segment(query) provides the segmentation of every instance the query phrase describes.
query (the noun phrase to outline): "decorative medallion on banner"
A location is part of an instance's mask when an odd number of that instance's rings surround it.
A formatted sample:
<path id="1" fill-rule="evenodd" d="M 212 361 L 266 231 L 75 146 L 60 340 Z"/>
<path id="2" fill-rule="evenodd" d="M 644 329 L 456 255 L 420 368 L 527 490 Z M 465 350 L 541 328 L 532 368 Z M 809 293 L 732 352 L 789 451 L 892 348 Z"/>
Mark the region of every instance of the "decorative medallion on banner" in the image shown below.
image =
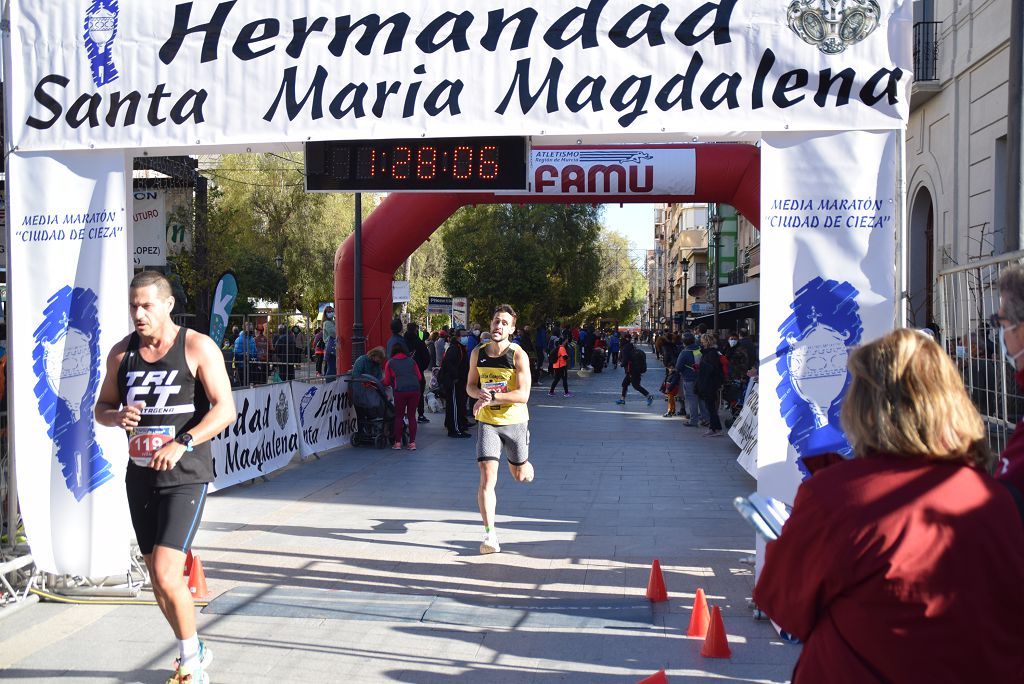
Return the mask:
<path id="1" fill-rule="evenodd" d="M 78 501 L 113 478 L 110 464 L 104 457 L 102 448 L 97 444 L 92 413 L 100 378 L 99 322 L 96 294 L 88 289 L 65 287 L 52 296 L 43 315 L 44 321 L 34 332 L 33 370 L 38 380 L 34 390 L 40 415 L 49 426 L 48 433 L 55 447 L 55 456 L 60 463 L 66 486 Z"/>
<path id="2" fill-rule="evenodd" d="M 852 455 L 852 450 L 839 424 L 840 405 L 849 385 L 847 365 L 848 347 L 859 343 L 863 330 L 856 297 L 860 294 L 851 284 L 823 280 L 820 276 L 799 289 L 791 306 L 793 313 L 778 330 L 783 341 L 779 344 L 777 368 L 781 378 L 777 390 L 781 403 L 782 415 L 790 429 L 789 441 L 801 456 L 833 451 L 845 455 Z"/>
<path id="3" fill-rule="evenodd" d="M 117 35 L 119 8 L 117 0 L 95 0 L 88 8 L 85 19 L 84 47 L 90 63 L 94 85 L 98 88 L 117 80 L 119 75 L 113 60 L 113 44 Z"/>
<path id="4" fill-rule="evenodd" d="M 881 13 L 880 5 L 874 0 L 795 0 L 789 5 L 788 16 L 790 28 L 806 42 L 817 46 L 821 52 L 827 55 L 835 55 L 843 52 L 849 47 L 862 41 L 878 27 Z"/>

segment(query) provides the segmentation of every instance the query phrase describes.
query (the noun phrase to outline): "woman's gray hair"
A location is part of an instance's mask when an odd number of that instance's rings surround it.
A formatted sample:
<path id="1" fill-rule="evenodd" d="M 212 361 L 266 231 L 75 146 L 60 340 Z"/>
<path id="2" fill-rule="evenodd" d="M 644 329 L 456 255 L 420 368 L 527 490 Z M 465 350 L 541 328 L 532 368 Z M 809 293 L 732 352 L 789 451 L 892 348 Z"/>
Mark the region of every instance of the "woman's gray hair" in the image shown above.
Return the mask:
<path id="1" fill-rule="evenodd" d="M 1003 271 L 997 283 L 1002 300 L 1003 309 L 1005 316 L 1015 323 L 1024 322 L 1024 265 L 1015 265 Z"/>

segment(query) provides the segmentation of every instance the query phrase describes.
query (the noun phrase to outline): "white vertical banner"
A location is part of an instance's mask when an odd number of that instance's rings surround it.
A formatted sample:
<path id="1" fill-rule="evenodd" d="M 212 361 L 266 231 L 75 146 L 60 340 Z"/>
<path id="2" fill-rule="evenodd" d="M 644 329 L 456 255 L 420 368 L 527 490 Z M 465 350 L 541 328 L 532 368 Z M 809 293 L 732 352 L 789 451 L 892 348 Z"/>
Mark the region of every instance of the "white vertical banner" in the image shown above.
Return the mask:
<path id="1" fill-rule="evenodd" d="M 166 211 L 166 192 L 152 189 L 141 189 L 133 192 L 133 259 L 135 267 L 166 266 L 168 246 L 168 219 Z"/>
<path id="2" fill-rule="evenodd" d="M 762 283 L 760 357 L 760 384 L 758 426 L 758 492 L 791 503 L 806 472 L 799 458 L 832 451 L 851 456 L 851 450 L 839 422 L 840 407 L 850 382 L 846 365 L 851 347 L 876 338 L 893 328 L 896 305 L 895 287 L 895 245 L 899 229 L 898 146 L 902 144 L 901 131 L 765 134 L 761 147 Z"/>
<path id="3" fill-rule="evenodd" d="M 122 430 L 96 425 L 93 414 L 108 351 L 129 331 L 127 300 L 128 276 L 128 242 L 125 186 L 126 158 L 121 151 L 109 152 L 73 152 L 48 155 L 13 153 L 8 157 L 10 280 L 11 351 L 9 401 L 20 502 L 32 554 L 39 569 L 52 573 L 103 576 L 127 571 L 130 527 L 124 483 L 128 447 Z"/>

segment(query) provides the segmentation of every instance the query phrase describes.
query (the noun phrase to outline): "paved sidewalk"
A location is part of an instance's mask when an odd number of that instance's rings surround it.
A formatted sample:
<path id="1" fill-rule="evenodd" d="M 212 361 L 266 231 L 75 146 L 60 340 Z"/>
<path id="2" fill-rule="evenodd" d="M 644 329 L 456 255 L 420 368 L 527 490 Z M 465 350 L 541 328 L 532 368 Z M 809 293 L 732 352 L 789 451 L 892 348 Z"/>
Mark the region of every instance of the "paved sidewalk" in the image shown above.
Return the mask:
<path id="1" fill-rule="evenodd" d="M 439 414 L 420 429 L 417 452 L 342 449 L 319 460 L 292 466 L 267 482 L 235 487 L 210 498 L 196 545 L 216 600 L 199 616 L 200 633 L 216 654 L 210 673 L 213 682 L 470 682 L 474 683 L 635 682 L 665 666 L 671 682 L 786 682 L 800 649 L 780 641 L 768 623 L 752 621 L 747 605 L 752 583 L 751 567 L 739 561 L 753 551 L 753 533 L 731 507 L 732 497 L 752 491 L 754 483 L 735 463 L 737 450 L 728 438 L 706 439 L 679 418 L 662 418 L 666 406 L 659 396 L 651 408 L 631 389 L 626 407 L 615 405 L 622 373 L 608 371 L 571 381 L 572 399 L 535 390 L 531 402 L 531 458 L 538 472 L 534 484 L 516 484 L 504 469 L 498 485 L 498 528 L 503 553 L 481 557 L 477 550 L 483 531 L 476 508 L 475 440 L 448 440 Z M 0 680 L 164 682 L 176 653 L 169 630 L 155 607 L 37 605 L 0 621 Z M 722 609 L 733 655 L 729 661 L 700 658 L 701 641 L 684 637 L 694 593 L 699 586 Z M 643 597 L 653 558 L 661 559 L 671 601 L 652 609 Z M 646 383 L 650 390 L 660 383 L 661 365 L 651 357 Z"/>

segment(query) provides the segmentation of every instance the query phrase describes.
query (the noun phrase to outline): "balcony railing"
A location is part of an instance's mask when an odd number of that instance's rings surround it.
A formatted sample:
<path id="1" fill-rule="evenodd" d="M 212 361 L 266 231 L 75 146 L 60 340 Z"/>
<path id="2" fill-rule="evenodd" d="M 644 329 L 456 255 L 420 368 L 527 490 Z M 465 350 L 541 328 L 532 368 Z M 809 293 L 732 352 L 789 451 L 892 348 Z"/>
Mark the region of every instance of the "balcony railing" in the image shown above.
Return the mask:
<path id="1" fill-rule="evenodd" d="M 938 30 L 941 22 L 916 22 L 914 26 L 914 50 L 913 54 L 914 78 L 916 82 L 939 80 L 938 75 Z"/>

